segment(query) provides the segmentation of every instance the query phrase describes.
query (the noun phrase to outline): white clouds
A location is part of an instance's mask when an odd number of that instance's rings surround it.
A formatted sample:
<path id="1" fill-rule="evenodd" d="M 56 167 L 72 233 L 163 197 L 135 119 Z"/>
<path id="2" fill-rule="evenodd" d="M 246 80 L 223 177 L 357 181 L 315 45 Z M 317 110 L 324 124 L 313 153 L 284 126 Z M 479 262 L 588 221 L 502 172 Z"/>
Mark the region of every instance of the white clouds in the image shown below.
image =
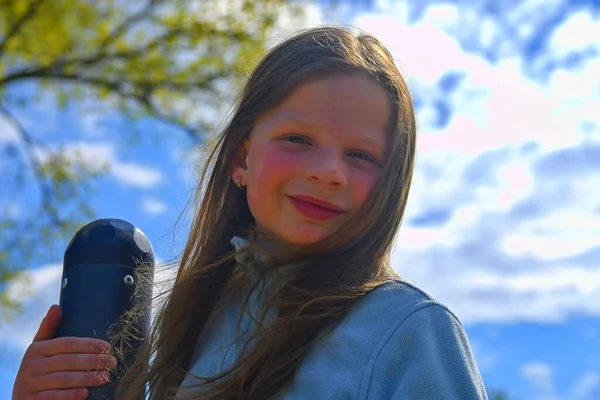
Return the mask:
<path id="1" fill-rule="evenodd" d="M 18 298 L 22 299 L 22 306 L 24 311 L 12 319 L 9 324 L 4 324 L 0 329 L 0 341 L 9 348 L 15 347 L 23 351 L 28 347 L 36 333 L 42 320 L 49 308 L 53 304 L 58 304 L 60 292 L 60 280 L 62 273 L 62 265 L 58 264 L 51 264 L 26 272 L 23 280 L 14 282 L 8 287 L 8 295 L 12 298 Z"/>
<path id="2" fill-rule="evenodd" d="M 357 21 L 358 25 L 377 36 L 387 45 L 398 60 L 403 71 L 421 87 L 427 88 L 427 92 L 419 93 L 429 97 L 434 93 L 429 86 L 450 71 L 463 71 L 466 77 L 459 90 L 446 99 L 456 112 L 450 125 L 441 132 L 436 132 L 436 142 L 441 141 L 440 147 L 450 143 L 464 147 L 458 149 L 472 153 L 493 147 L 522 142 L 527 139 L 539 141 L 548 150 L 579 143 L 578 134 L 569 132 L 580 115 L 566 119 L 558 112 L 565 103 L 565 94 L 576 92 L 576 96 L 591 95 L 590 86 L 599 81 L 600 68 L 596 64 L 600 59 L 591 61 L 581 70 L 552 77 L 553 82 L 546 87 L 523 78 L 523 61 L 516 52 L 511 58 L 504 57 L 497 65 L 492 65 L 481 57 L 463 52 L 457 40 L 426 19 L 430 15 L 435 23 L 438 18 L 435 10 L 425 14 L 425 18 L 413 26 L 391 14 L 362 16 Z M 598 114 L 591 111 L 598 108 L 598 96 L 594 95 L 596 105 L 588 104 L 587 117 Z M 445 14 L 453 14 L 449 10 L 452 6 L 444 5 Z M 431 126 L 423 126 L 420 112 L 421 129 L 430 130 Z"/>
<path id="3" fill-rule="evenodd" d="M 132 163 L 114 162 L 111 167 L 111 172 L 117 181 L 125 186 L 145 188 L 150 188 L 155 186 L 162 181 L 163 176 L 161 172 L 151 167 L 145 166 L 138 164 Z"/>
<path id="4" fill-rule="evenodd" d="M 76 173 L 78 167 L 82 167 L 91 172 L 100 172 L 109 168 L 114 159 L 114 148 L 112 144 L 107 142 L 102 143 L 84 142 L 70 143 L 61 148 L 61 156 L 70 161 L 73 165 L 73 172 Z M 47 162 L 49 155 L 41 148 L 36 148 L 36 157 L 43 163 Z"/>
<path id="5" fill-rule="evenodd" d="M 542 219 L 524 223 L 519 231 L 528 233 L 508 234 L 505 238 L 504 246 L 509 254 L 518 254 L 528 250 L 537 257 L 545 259 L 554 259 L 578 254 L 597 246 L 600 235 L 600 215 L 591 214 L 588 210 L 574 209 L 564 209 L 553 211 Z"/>
<path id="6" fill-rule="evenodd" d="M 95 173 L 107 171 L 118 183 L 128 187 L 137 187 L 146 189 L 154 187 L 162 181 L 163 177 L 162 173 L 158 170 L 152 167 L 146 166 L 140 164 L 120 161 L 117 157 L 115 149 L 113 144 L 109 142 L 87 142 L 81 141 L 67 144 L 61 148 L 61 155 L 71 163 L 70 171 L 75 175 L 79 173 L 81 168 L 87 171 Z M 42 163 L 48 160 L 49 154 L 40 148 L 36 148 L 36 155 Z"/>
<path id="7" fill-rule="evenodd" d="M 600 43 L 597 41 L 600 36 L 600 23 L 594 19 L 591 13 L 582 11 L 571 14 L 567 19 L 552 35 L 549 40 L 549 46 L 550 50 L 557 53 L 562 56 L 575 51 L 586 50 L 595 48 L 600 50 Z"/>
<path id="8" fill-rule="evenodd" d="M 538 390 L 539 396 L 536 398 L 551 400 L 557 397 L 553 394 L 555 390 L 553 382 L 553 371 L 550 365 L 542 362 L 530 362 L 530 363 L 523 365 L 521 369 L 521 375 L 531 383 L 534 388 Z"/>
<path id="9" fill-rule="evenodd" d="M 429 140 L 425 135 L 421 134 L 421 149 L 426 151 L 429 146 L 451 149 L 473 155 L 488 149 L 520 143 L 528 139 L 548 144 L 548 150 L 579 142 L 572 140 L 573 135 L 564 135 L 565 129 L 555 130 L 561 124 L 548 114 L 562 98 L 557 98 L 538 84 L 524 79 L 522 61 L 515 57 L 505 59 L 496 65 L 492 65 L 481 57 L 464 53 L 457 40 L 438 27 L 425 20 L 413 25 L 407 25 L 391 16 L 370 15 L 361 17 L 358 21 L 358 25 L 379 37 L 399 61 L 402 71 L 413 81 L 418 93 L 425 96 L 425 110 L 418 115 L 422 132 L 433 131 L 436 135 Z M 439 132 L 428 123 L 426 115 L 435 104 L 431 102 L 435 89 L 431 90 L 441 77 L 451 71 L 459 71 L 464 73 L 465 78 L 458 91 L 450 95 L 444 94 L 441 100 L 448 103 L 455 112 L 452 116 L 448 127 Z"/>
<path id="10" fill-rule="evenodd" d="M 509 41 L 498 44 L 501 61 L 495 63 L 466 52 L 457 38 L 482 34 L 477 41 L 490 47 L 502 32 L 489 19 L 480 31 L 465 25 L 465 10 L 446 4 L 427 8 L 423 21 L 409 25 L 406 2 L 380 3 L 384 12 L 360 17 L 355 24 L 377 35 L 390 49 L 422 103 L 419 112 L 418 160 L 406 216 L 392 261 L 401 275 L 425 289 L 450 307 L 466 323 L 561 322 L 574 315 L 600 316 L 600 250 L 597 239 L 600 235 L 600 172 L 582 149 L 600 141 L 600 58 L 590 59 L 575 70 L 558 69 L 545 81 L 523 75 L 528 62 L 515 47 L 519 43 Z M 121 160 L 110 142 L 78 142 L 66 148 L 69 157 L 92 169 L 105 168 L 122 185 L 151 188 L 163 180 L 159 170 Z M 534 399 L 591 400 L 600 398 L 600 371 L 590 369 L 559 391 L 556 378 L 562 371 L 536 359 L 522 366 L 520 374 L 536 392 Z M 49 305 L 58 301 L 60 266 L 38 270 L 37 286 L 24 314 L 0 331 L 0 341 L 25 349 Z M 548 58 L 565 57 L 572 50 L 592 46 L 597 35 L 589 14 L 579 13 L 568 19 L 550 40 Z M 519 3 L 506 17 L 509 31 L 519 38 L 531 37 L 560 1 L 534 0 Z M 489 350 L 482 342 L 472 344 L 481 369 L 492 369 L 517 347 L 507 340 L 506 348 Z M 191 188 L 197 181 L 195 165 L 203 154 L 179 152 L 172 157 L 185 165 L 186 184 Z M 157 198 L 141 198 L 142 210 L 152 216 L 165 212 L 165 204 Z M 82 119 L 85 137 L 97 139 L 101 136 L 96 116 Z M 274 42 L 296 28 L 292 16 L 282 17 Z M 450 71 L 461 75 L 454 90 L 442 90 L 438 83 Z M 447 106 L 450 113 L 446 126 L 439 127 L 439 102 Z M 597 330 L 582 331 L 583 346 L 590 346 L 598 336 Z M 439 213 L 439 222 L 416 224 L 410 220 Z M 311 8 L 310 24 L 323 21 L 318 8 Z M 475 27 L 481 15 L 471 9 L 470 19 Z M 552 157 L 561 151 L 569 151 L 574 157 Z M 170 271 L 159 271 L 156 278 L 171 277 Z M 577 30 L 586 32 L 583 42 Z M 591 367 L 582 360 L 581 369 Z M 459 29 L 457 37 L 448 34 Z M 0 143 L 4 133 L 0 124 Z"/>
<path id="11" fill-rule="evenodd" d="M 452 139 L 456 143 L 463 143 L 463 147 L 458 149 L 471 153 L 479 153 L 488 149 L 521 144 L 528 140 L 540 143 L 544 150 L 549 151 L 568 146 L 580 144 L 573 121 L 563 121 L 555 112 L 557 104 L 562 103 L 561 95 L 550 91 L 538 84 L 527 80 L 521 73 L 521 61 L 507 60 L 494 67 L 478 68 L 469 71 L 461 89 L 468 90 L 478 89 L 486 94 L 478 97 L 478 116 L 473 116 L 471 111 L 463 106 L 460 91 L 450 100 L 456 115 L 465 115 L 479 119 L 476 129 L 464 129 L 464 126 L 453 127 L 453 120 L 448 128 L 449 134 L 454 134 Z"/>
<path id="12" fill-rule="evenodd" d="M 163 213 L 168 209 L 167 205 L 163 202 L 159 200 L 152 198 L 144 198 L 142 201 L 142 208 L 145 213 L 149 215 L 158 215 Z"/>
<path id="13" fill-rule="evenodd" d="M 295 30 L 299 28 L 298 25 L 299 21 L 298 16 L 293 13 L 294 10 L 290 7 L 281 7 L 274 25 L 272 32 L 275 36 L 275 41 L 278 42 L 283 38 L 281 36 L 291 33 L 290 30 Z M 319 24 L 324 22 L 324 17 L 322 8 L 316 2 L 310 1 L 304 1 L 302 4 L 302 16 L 303 26 L 309 26 Z M 331 21 L 332 15 L 327 15 L 328 21 Z"/>
<path id="14" fill-rule="evenodd" d="M 534 400 L 595 400 L 600 392 L 600 372 L 593 370 L 584 371 L 570 386 L 570 387 L 564 394 L 560 394 L 556 387 L 555 380 L 555 371 L 548 363 L 537 361 L 531 361 L 521 366 L 520 375 L 532 385 Z"/>
<path id="15" fill-rule="evenodd" d="M 600 372 L 596 371 L 585 371 L 572 386 L 570 393 L 569 399 L 576 400 L 589 400 L 596 399 L 600 392 Z"/>
<path id="16" fill-rule="evenodd" d="M 548 93 L 554 97 L 558 96 L 554 104 L 560 114 L 564 113 L 568 109 L 579 106 L 585 106 L 586 102 L 598 98 L 598 92 L 592 89 L 599 86 L 600 71 L 597 69 L 600 65 L 600 59 L 596 58 L 587 62 L 582 68 L 575 71 L 565 70 L 558 70 L 551 76 L 549 84 Z M 598 117 L 597 113 L 592 113 L 589 115 Z M 580 98 L 582 98 L 588 101 L 581 101 Z"/>
<path id="17" fill-rule="evenodd" d="M 519 52 L 505 53 L 494 65 L 479 55 L 465 53 L 458 41 L 446 32 L 461 30 L 460 39 L 469 28 L 454 25 L 479 13 L 447 5 L 429 8 L 423 19 L 413 25 L 407 23 L 406 12 L 394 13 L 381 2 L 381 15 L 369 14 L 358 19 L 356 24 L 379 37 L 391 51 L 409 80 L 414 95 L 420 99 L 418 155 L 406 217 L 393 257 L 395 265 L 400 274 L 448 304 L 465 322 L 559 321 L 578 313 L 600 315 L 593 296 L 600 297 L 600 265 L 594 261 L 600 235 L 600 191 L 600 172 L 594 165 L 595 150 L 589 146 L 600 141 L 600 89 L 600 57 L 589 60 L 576 71 L 558 70 L 546 80 L 534 81 L 526 77 L 527 61 Z M 569 26 L 592 17 L 575 16 L 566 21 L 552 45 L 569 49 L 576 34 Z M 536 21 L 541 3 L 527 2 L 527 7 L 518 7 L 507 18 Z M 438 85 L 450 71 L 461 76 L 452 90 L 445 90 Z M 446 125 L 438 127 L 441 103 L 450 113 Z M 490 44 L 497 33 L 488 25 L 486 41 Z"/>
<path id="18" fill-rule="evenodd" d="M 472 57 L 462 52 L 456 40 L 429 22 L 420 22 L 415 25 L 408 25 L 400 17 L 393 14 L 377 15 L 370 14 L 359 17 L 356 21 L 356 25 L 376 36 L 392 53 L 397 62 L 399 69 L 410 79 L 414 78 L 429 84 L 436 82 L 442 75 L 450 70 L 463 70 Z"/>
<path id="19" fill-rule="evenodd" d="M 556 129 L 565 132 L 571 128 L 569 136 L 577 142 L 593 141 L 600 142 L 600 105 L 600 56 L 586 62 L 584 66 L 576 70 L 557 70 L 550 79 L 548 93 L 554 97 L 554 118 Z M 581 129 L 587 125 L 591 129 Z"/>
<path id="20" fill-rule="evenodd" d="M 476 189 L 476 194 L 478 199 L 481 203 L 486 204 L 487 209 L 498 211 L 507 211 L 513 206 L 530 195 L 533 188 L 533 177 L 529 170 L 528 165 L 522 161 L 515 161 L 507 165 L 498 167 L 495 177 L 497 178 L 497 184 L 492 186 L 483 186 Z"/>
<path id="21" fill-rule="evenodd" d="M 79 115 L 81 127 L 81 132 L 84 137 L 96 139 L 103 138 L 105 135 L 105 131 L 101 127 L 101 120 L 103 116 L 90 110 L 86 110 Z"/>
<path id="22" fill-rule="evenodd" d="M 552 18 L 565 2 L 564 0 L 530 0 L 514 3 L 510 3 L 510 10 L 504 15 L 500 15 L 499 18 L 506 17 L 506 24 L 512 33 L 517 33 L 520 39 L 528 38 L 535 34 L 542 22 Z"/>
<path id="23" fill-rule="evenodd" d="M 483 252 L 473 249 L 471 255 L 475 260 L 469 260 L 469 245 L 453 248 L 439 249 L 444 246 L 438 244 L 422 251 L 430 253 L 428 257 L 410 256 L 395 256 L 394 261 L 401 276 L 423 288 L 451 308 L 464 323 L 499 323 L 520 321 L 555 322 L 564 321 L 568 315 L 600 315 L 600 305 L 596 300 L 600 295 L 600 271 L 566 263 L 549 266 L 532 263 L 528 266 L 528 257 L 513 258 L 513 270 L 508 270 L 502 261 L 510 262 L 511 258 L 504 256 L 493 259 L 494 252 Z M 478 265 L 481 261 L 487 259 L 490 265 Z"/>
<path id="24" fill-rule="evenodd" d="M 458 9 L 454 6 L 450 4 L 436 4 L 427 8 L 424 14 L 423 19 L 438 27 L 442 29 L 446 29 L 451 27 L 457 22 L 458 18 Z"/>

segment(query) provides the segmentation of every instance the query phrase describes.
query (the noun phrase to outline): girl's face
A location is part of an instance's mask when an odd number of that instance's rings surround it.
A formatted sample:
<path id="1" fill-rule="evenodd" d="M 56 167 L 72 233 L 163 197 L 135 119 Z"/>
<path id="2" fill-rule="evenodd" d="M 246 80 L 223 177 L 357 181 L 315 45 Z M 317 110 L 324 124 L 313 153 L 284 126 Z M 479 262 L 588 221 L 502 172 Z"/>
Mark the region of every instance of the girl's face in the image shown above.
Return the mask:
<path id="1" fill-rule="evenodd" d="M 391 106 L 387 92 L 371 78 L 358 74 L 316 79 L 304 83 L 295 89 L 282 103 L 259 118 L 245 144 L 247 166 L 241 163 L 234 168 L 233 179 L 242 174 L 242 184 L 246 185 L 248 204 L 258 226 L 280 239 L 297 245 L 314 243 L 331 235 L 357 212 L 369 197 L 380 175 L 387 156 L 386 148 L 389 140 L 388 125 L 390 120 Z"/>

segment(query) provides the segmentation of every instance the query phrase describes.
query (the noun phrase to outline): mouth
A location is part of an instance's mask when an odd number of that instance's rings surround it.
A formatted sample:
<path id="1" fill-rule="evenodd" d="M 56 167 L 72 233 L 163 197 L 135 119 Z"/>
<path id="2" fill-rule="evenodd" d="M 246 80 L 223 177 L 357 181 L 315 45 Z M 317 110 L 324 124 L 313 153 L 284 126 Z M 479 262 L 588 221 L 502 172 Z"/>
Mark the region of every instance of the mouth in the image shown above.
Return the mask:
<path id="1" fill-rule="evenodd" d="M 341 208 L 334 204 L 326 201 L 313 198 L 308 196 L 297 195 L 295 196 L 288 196 L 294 206 L 300 213 L 309 218 L 314 219 L 323 220 L 333 218 L 345 212 Z"/>

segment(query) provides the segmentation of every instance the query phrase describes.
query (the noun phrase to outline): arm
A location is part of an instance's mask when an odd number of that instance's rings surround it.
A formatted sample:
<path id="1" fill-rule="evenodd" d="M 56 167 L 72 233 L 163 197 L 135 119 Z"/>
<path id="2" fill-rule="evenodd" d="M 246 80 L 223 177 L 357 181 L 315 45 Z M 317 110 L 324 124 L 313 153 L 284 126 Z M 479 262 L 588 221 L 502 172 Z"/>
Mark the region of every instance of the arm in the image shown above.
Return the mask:
<path id="1" fill-rule="evenodd" d="M 421 400 L 442 399 L 471 400 L 487 400 L 487 396 L 481 376 L 474 359 L 466 333 L 458 319 L 445 308 L 437 303 L 430 303 L 415 311 L 391 328 L 381 342 L 367 367 L 368 380 L 365 399 Z"/>

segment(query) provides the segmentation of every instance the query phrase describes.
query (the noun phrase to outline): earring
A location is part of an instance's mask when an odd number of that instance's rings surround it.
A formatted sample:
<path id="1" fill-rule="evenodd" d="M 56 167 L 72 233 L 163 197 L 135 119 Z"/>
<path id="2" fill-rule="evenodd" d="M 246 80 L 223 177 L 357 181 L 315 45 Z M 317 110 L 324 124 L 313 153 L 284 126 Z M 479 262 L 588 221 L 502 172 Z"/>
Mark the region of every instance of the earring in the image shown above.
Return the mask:
<path id="1" fill-rule="evenodd" d="M 241 184 L 241 180 L 242 176 L 240 175 L 236 178 L 235 183 L 235 184 L 240 190 L 244 191 L 245 189 Z"/>

